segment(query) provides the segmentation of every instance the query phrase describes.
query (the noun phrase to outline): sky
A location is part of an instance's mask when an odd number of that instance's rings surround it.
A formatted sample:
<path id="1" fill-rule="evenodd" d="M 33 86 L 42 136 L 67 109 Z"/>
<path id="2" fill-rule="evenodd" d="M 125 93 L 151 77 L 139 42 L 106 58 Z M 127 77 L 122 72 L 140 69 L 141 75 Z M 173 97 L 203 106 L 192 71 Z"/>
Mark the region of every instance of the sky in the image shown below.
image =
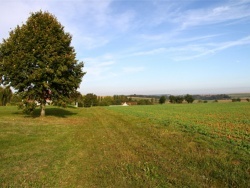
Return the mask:
<path id="1" fill-rule="evenodd" d="M 0 9 L 1 14 L 0 21 L 0 40 L 8 38 L 9 32 L 17 26 L 26 22 L 31 12 L 47 11 L 54 15 L 64 27 L 65 31 L 73 36 L 71 45 L 75 48 L 78 60 L 84 62 L 83 71 L 87 72 L 82 81 L 79 90 L 82 94 L 93 93 L 97 95 L 144 94 L 222 94 L 250 92 L 250 0 L 128 0 L 1 0 Z"/>

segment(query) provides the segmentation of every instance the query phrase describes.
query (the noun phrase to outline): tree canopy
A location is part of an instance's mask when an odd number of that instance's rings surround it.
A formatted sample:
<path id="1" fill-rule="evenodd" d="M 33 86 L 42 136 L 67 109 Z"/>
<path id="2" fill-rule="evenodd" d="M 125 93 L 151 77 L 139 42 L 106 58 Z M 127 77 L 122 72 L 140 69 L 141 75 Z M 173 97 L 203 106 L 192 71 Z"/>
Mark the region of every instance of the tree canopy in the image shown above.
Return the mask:
<path id="1" fill-rule="evenodd" d="M 184 99 L 182 96 L 176 96 L 170 95 L 169 98 L 169 102 L 172 103 L 182 103 Z"/>
<path id="2" fill-rule="evenodd" d="M 84 98 L 84 107 L 86 107 L 97 106 L 98 102 L 97 97 L 96 95 L 92 93 L 88 93 Z"/>
<path id="3" fill-rule="evenodd" d="M 72 36 L 68 33 L 64 31 L 64 27 L 58 22 L 57 18 L 48 12 L 39 11 L 31 14 L 26 23 L 20 26 L 19 25 L 9 33 L 9 38 L 4 39 L 0 47 L 0 84 L 13 87 L 26 101 L 36 101 L 41 104 L 41 115 L 45 115 L 45 108 L 46 100 L 49 99 L 58 104 L 68 99 L 72 93 L 76 91 L 85 73 L 82 70 L 83 66 L 83 62 L 78 62 L 74 48 L 71 45 Z"/>
<path id="4" fill-rule="evenodd" d="M 184 99 L 189 103 L 193 103 L 194 99 L 192 95 L 187 94 L 187 95 L 184 96 Z"/>
<path id="5" fill-rule="evenodd" d="M 159 100 L 160 105 L 161 104 L 164 104 L 166 100 L 166 97 L 165 96 L 161 96 Z"/>

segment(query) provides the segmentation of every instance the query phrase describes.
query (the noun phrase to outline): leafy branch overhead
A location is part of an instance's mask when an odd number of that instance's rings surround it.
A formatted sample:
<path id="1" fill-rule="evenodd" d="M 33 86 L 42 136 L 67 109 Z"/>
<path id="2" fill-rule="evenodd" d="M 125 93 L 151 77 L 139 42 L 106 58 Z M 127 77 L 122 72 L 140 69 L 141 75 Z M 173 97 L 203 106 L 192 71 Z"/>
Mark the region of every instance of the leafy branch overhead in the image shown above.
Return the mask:
<path id="1" fill-rule="evenodd" d="M 21 94 L 23 98 L 29 101 L 36 101 L 41 104 L 41 108 L 45 105 L 47 98 L 58 104 L 66 100 L 70 95 L 76 91 L 80 84 L 85 73 L 82 69 L 84 65 L 83 62 L 78 62 L 74 48 L 71 45 L 72 36 L 68 33 L 64 31 L 64 27 L 59 23 L 55 16 L 47 12 L 40 11 L 31 14 L 26 23 L 20 26 L 19 25 L 9 33 L 9 38 L 3 40 L 0 48 L 1 56 L 0 66 L 1 84 L 13 87 L 17 92 Z"/>

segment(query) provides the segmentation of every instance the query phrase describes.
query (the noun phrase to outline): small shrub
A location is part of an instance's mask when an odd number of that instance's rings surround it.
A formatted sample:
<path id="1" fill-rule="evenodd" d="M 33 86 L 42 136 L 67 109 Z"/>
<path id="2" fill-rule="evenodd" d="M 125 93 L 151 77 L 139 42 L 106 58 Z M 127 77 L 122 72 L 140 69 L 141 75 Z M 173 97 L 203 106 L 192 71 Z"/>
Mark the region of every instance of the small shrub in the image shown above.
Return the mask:
<path id="1" fill-rule="evenodd" d="M 239 98 L 235 99 L 232 99 L 232 102 L 241 102 L 241 99 Z"/>

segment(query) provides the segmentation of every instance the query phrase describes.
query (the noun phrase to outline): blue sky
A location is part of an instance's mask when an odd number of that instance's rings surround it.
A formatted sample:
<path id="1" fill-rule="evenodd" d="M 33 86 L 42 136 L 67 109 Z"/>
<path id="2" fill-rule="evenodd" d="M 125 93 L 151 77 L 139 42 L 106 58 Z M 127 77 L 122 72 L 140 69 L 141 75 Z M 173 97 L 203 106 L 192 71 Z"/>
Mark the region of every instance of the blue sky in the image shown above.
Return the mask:
<path id="1" fill-rule="evenodd" d="M 48 11 L 56 16 L 61 24 L 65 27 L 65 31 L 73 34 L 72 46 L 74 46 L 77 54 L 77 59 L 85 63 L 84 69 L 87 73 L 84 77 L 79 89 L 82 94 L 93 93 L 99 95 L 132 94 L 205 94 L 250 92 L 250 0 L 181 0 L 177 1 L 171 0 L 116 0 L 1 0 L 0 10 L 1 14 L 0 23 L 0 38 L 7 38 L 10 30 L 21 24 L 25 23 L 31 12 L 35 12 L 41 10 Z"/>

